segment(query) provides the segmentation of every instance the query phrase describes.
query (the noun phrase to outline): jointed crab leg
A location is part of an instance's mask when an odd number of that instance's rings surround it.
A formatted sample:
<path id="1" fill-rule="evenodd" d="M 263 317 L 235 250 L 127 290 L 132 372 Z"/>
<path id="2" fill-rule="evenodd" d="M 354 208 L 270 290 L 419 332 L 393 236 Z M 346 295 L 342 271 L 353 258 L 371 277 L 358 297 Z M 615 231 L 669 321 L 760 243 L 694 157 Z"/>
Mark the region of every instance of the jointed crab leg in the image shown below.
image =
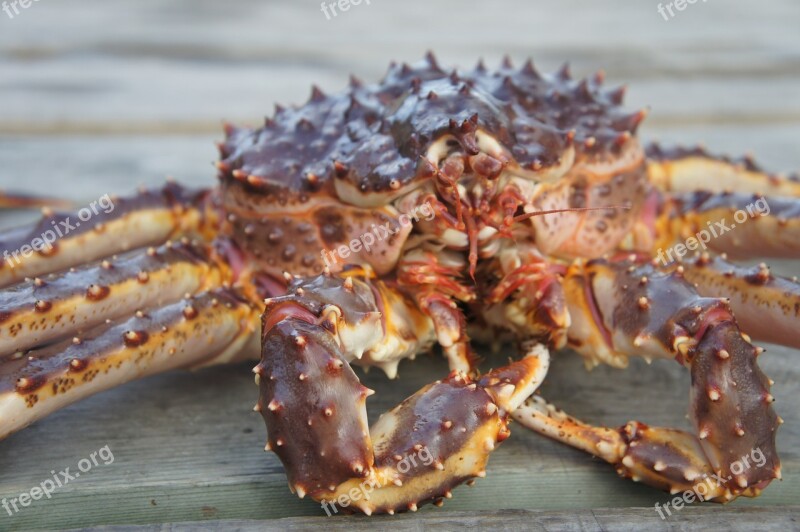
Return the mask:
<path id="1" fill-rule="evenodd" d="M 727 298 L 739 325 L 753 338 L 763 341 L 800 348 L 800 334 L 798 334 L 798 320 L 800 320 L 800 285 L 796 280 L 773 276 L 765 264 L 750 268 L 746 268 L 729 263 L 722 258 L 703 254 L 693 260 L 680 263 L 680 267 L 688 281 L 695 284 L 699 293 L 704 296 Z"/>
<path id="2" fill-rule="evenodd" d="M 373 278 L 372 272 L 359 268 L 350 268 L 333 276 L 329 271 L 315 277 L 291 279 L 286 295 L 265 300 L 263 337 L 278 323 L 300 321 L 315 324 L 324 338 L 333 334 L 348 357 L 346 362 L 356 361 L 361 366 L 379 366 L 391 379 L 396 376 L 399 362 L 405 358 L 413 358 L 418 353 L 429 349 L 436 339 L 432 320 L 425 315 L 410 298 L 392 286 Z"/>
<path id="3" fill-rule="evenodd" d="M 466 320 L 462 309 L 458 307 L 456 301 L 472 301 L 476 298 L 473 288 L 460 281 L 466 265 L 451 253 L 419 249 L 408 252 L 398 267 L 398 281 L 411 289 L 417 305 L 432 322 L 436 333 L 437 340 L 448 360 L 450 369 L 461 372 L 470 373 L 474 370 L 477 357 L 473 353 L 467 331 Z"/>
<path id="4" fill-rule="evenodd" d="M 416 510 L 418 503 L 450 497 L 450 489 L 471 477 L 482 476 L 489 452 L 508 435 L 506 416 L 537 388 L 547 370 L 547 353 L 542 349 L 533 350 L 530 357 L 473 381 L 466 374 L 455 372 L 445 379 L 429 385 L 385 415 L 369 430 L 365 402 L 372 391 L 362 386 L 348 363 L 356 358 L 365 364 L 386 365 L 428 346 L 434 337 L 432 324 L 412 303 L 381 283 L 361 274 L 344 278 L 325 276 L 294 282 L 288 295 L 270 300 L 263 318 L 263 359 L 255 369 L 262 394 L 256 408 L 264 416 L 269 434 L 267 448 L 276 452 L 286 466 L 291 488 L 302 497 L 307 494 L 326 503 L 348 499 L 364 513 Z M 350 499 L 359 486 L 370 496 Z M 413 457 L 415 468 L 400 464 Z M 422 328 L 412 328 L 415 320 Z"/>
<path id="5" fill-rule="evenodd" d="M 655 144 L 648 148 L 647 168 L 650 181 L 660 192 L 658 202 L 662 203 L 660 215 L 655 221 L 656 244 L 654 248 L 663 262 L 672 262 L 677 258 L 667 255 L 675 244 L 689 244 L 689 251 L 708 249 L 727 254 L 733 258 L 772 257 L 796 257 L 800 252 L 800 176 L 787 177 L 770 174 L 759 167 L 749 158 L 737 160 L 711 155 L 701 148 L 689 149 L 663 149 Z"/>
<path id="6" fill-rule="evenodd" d="M 659 240 L 656 246 L 659 260 L 667 262 L 680 258 L 671 248 L 677 243 L 683 243 L 690 250 L 701 250 L 708 249 L 727 254 L 733 258 L 770 257 L 797 257 L 800 253 L 800 198 L 782 197 L 768 197 L 736 193 L 713 193 L 705 191 L 672 194 L 667 200 L 661 216 L 656 222 L 656 230 Z"/>
<path id="7" fill-rule="evenodd" d="M 0 190 L 0 209 L 22 209 L 47 207 L 54 208 L 70 208 L 74 206 L 73 202 L 68 200 L 36 196 Z"/>
<path id="8" fill-rule="evenodd" d="M 178 300 L 187 293 L 194 293 L 221 284 L 221 272 L 210 261 L 202 247 L 187 242 L 132 252 L 124 256 L 111 258 L 58 274 L 53 274 L 18 284 L 0 292 L 0 355 L 36 346 L 65 335 L 73 335 L 105 321 L 132 314 L 139 309 L 154 308 Z"/>
<path id="9" fill-rule="evenodd" d="M 713 155 L 700 148 L 679 148 L 665 149 L 655 143 L 647 148 L 647 167 L 650 182 L 662 190 L 674 192 L 691 192 L 702 188 L 710 192 L 719 193 L 733 191 L 743 194 L 757 194 L 777 197 L 781 196 L 800 198 L 800 180 L 797 176 L 787 177 L 771 174 L 763 170 L 749 157 L 738 160 Z"/>
<path id="10" fill-rule="evenodd" d="M 493 261 L 488 269 L 492 276 L 499 276 L 486 296 L 481 300 L 482 314 L 485 320 L 499 330 L 506 329 L 512 330 L 517 338 L 535 337 L 557 348 L 563 348 L 566 343 L 566 332 L 570 323 L 570 317 L 566 307 L 560 276 L 563 272 L 562 266 L 546 262 L 534 253 L 523 253 L 524 248 L 521 244 L 518 249 L 501 252 L 497 261 Z"/>
<path id="11" fill-rule="evenodd" d="M 101 204 L 96 201 L 74 213 L 47 213 L 38 223 L 0 233 L 0 251 L 3 255 L 0 265 L 0 287 L 21 281 L 27 277 L 35 277 L 139 247 L 159 244 L 176 235 L 202 231 L 207 213 L 205 202 L 207 193 L 203 191 L 190 191 L 175 184 L 169 184 L 161 189 L 145 191 L 131 198 L 109 198 Z"/>
<path id="12" fill-rule="evenodd" d="M 704 499 L 723 503 L 740 495 L 754 497 L 761 492 L 760 484 L 752 484 L 743 490 L 729 486 L 733 475 L 725 476 L 708 461 L 701 441 L 694 435 L 684 431 L 669 428 L 651 427 L 633 420 L 618 429 L 590 425 L 579 420 L 550 404 L 540 396 L 532 396 L 514 412 L 513 417 L 523 425 L 539 433 L 562 442 L 599 457 L 616 467 L 618 474 L 674 494 L 695 489 Z M 763 465 L 771 470 L 778 467 L 776 461 Z M 751 469 L 756 467 L 754 463 L 749 463 Z M 770 480 L 762 482 L 765 486 Z"/>
<path id="13" fill-rule="evenodd" d="M 67 340 L 39 349 L 0 358 L 0 439 L 58 409 L 93 394 L 141 377 L 177 368 L 229 362 L 250 342 L 257 341 L 258 314 L 256 310 L 230 290 L 220 289 L 201 294 L 159 309 L 139 313 L 135 316 L 102 325 L 72 340 Z"/>
<path id="14" fill-rule="evenodd" d="M 757 366 L 756 359 L 759 351 L 739 329 L 728 305 L 724 300 L 700 297 L 679 271 L 665 273 L 650 265 L 628 261 L 612 262 L 597 260 L 585 264 L 578 262 L 568 270 L 565 286 L 572 322 L 569 332 L 569 343 L 592 364 L 602 361 L 622 368 L 630 356 L 674 358 L 692 373 L 691 418 L 697 432 L 698 447 L 693 438 L 678 431 L 648 428 L 635 422 L 620 429 L 621 440 L 616 436 L 600 446 L 624 444 L 624 449 L 592 450 L 612 460 L 625 475 L 638 477 L 647 482 L 683 489 L 674 477 L 680 473 L 688 483 L 694 481 L 702 471 L 712 470 L 725 480 L 724 498 L 756 493 L 751 488 L 761 488 L 780 475 L 779 461 L 775 449 L 775 431 L 780 421 L 771 406 L 770 382 Z M 757 448 L 766 458 L 768 466 L 732 472 L 731 464 Z M 592 431 L 575 428 L 576 434 L 556 438 L 585 449 L 592 445 Z M 515 416 L 526 426 L 553 435 L 544 425 L 543 416 L 527 411 Z"/>
<path id="15" fill-rule="evenodd" d="M 214 257 L 210 247 L 183 238 L 179 244 L 168 243 L 160 248 L 138 249 L 120 257 L 112 254 L 149 243 L 158 244 L 172 236 L 202 234 L 211 227 L 213 211 L 208 210 L 206 192 L 191 193 L 171 183 L 159 191 L 143 192 L 131 199 L 114 199 L 114 209 L 94 216 L 85 225 L 76 225 L 81 214 L 49 216 L 36 226 L 7 232 L 2 245 L 16 247 L 64 221 L 72 227 L 50 246 L 18 262 L 12 250 L 13 267 L 7 263 L 0 273 L 0 285 L 19 281 L 23 275 L 52 273 L 8 287 L 0 293 L 0 438 L 55 410 L 84 397 L 141 376 L 181 367 L 225 362 L 245 344 L 251 343 L 250 354 L 254 353 L 258 313 L 231 291 L 218 289 L 232 280 L 231 271 Z M 105 259 L 85 266 L 69 268 L 90 259 Z M 190 296 L 205 290 L 204 296 Z"/>

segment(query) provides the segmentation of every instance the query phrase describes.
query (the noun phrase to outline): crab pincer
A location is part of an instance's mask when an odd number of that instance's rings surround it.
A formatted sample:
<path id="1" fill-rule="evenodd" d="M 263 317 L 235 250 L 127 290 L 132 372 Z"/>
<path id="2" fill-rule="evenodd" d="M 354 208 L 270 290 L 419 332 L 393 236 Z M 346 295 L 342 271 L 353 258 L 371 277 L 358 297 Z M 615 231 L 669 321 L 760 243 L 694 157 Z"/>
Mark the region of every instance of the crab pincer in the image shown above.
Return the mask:
<path id="1" fill-rule="evenodd" d="M 453 371 L 445 378 L 426 386 L 385 414 L 370 428 L 367 421 L 366 400 L 373 392 L 362 385 L 349 363 L 359 350 L 362 362 L 388 346 L 397 345 L 397 339 L 385 334 L 382 325 L 371 323 L 374 293 L 365 279 L 349 280 L 350 291 L 333 292 L 325 289 L 346 281 L 324 276 L 321 283 L 306 283 L 294 298 L 271 301 L 263 318 L 263 350 L 261 363 L 254 369 L 261 394 L 256 408 L 264 417 L 268 431 L 267 449 L 274 451 L 285 465 L 291 488 L 303 498 L 306 494 L 323 503 L 325 510 L 354 507 L 366 514 L 413 510 L 425 502 L 440 503 L 451 496 L 452 488 L 475 477 L 484 477 L 489 453 L 509 435 L 509 414 L 537 389 L 547 370 L 548 356 L 543 347 L 533 348 L 527 357 L 473 380 L 465 373 Z M 319 295 L 326 294 L 337 301 L 320 303 Z"/>
<path id="2" fill-rule="evenodd" d="M 570 270 L 566 284 L 573 322 L 570 337 L 571 345 L 585 357 L 589 366 L 601 361 L 624 368 L 630 356 L 674 359 L 688 370 L 691 376 L 690 417 L 695 433 L 670 428 L 652 427 L 634 420 L 616 430 L 584 423 L 549 405 L 541 397 L 531 398 L 513 414 L 516 419 L 529 428 L 599 456 L 615 466 L 620 475 L 676 493 L 691 489 L 709 479 L 704 499 L 725 502 L 740 496 L 755 496 L 774 479 L 781 477 L 780 461 L 775 448 L 776 430 L 782 422 L 772 407 L 771 382 L 758 367 L 757 357 L 764 350 L 753 345 L 749 337 L 741 331 L 726 300 L 701 296 L 683 276 L 683 270 L 662 273 L 650 263 L 638 263 L 632 259 L 616 261 L 598 260 L 576 265 Z"/>

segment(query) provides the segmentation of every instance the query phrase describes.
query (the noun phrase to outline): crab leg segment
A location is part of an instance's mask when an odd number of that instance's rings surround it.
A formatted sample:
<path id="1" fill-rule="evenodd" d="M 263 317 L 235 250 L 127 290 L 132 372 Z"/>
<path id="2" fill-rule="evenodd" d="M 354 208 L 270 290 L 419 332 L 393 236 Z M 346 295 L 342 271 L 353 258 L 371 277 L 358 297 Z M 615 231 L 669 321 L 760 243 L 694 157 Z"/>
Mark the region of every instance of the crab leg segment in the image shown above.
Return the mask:
<path id="1" fill-rule="evenodd" d="M 687 280 L 693 283 L 701 295 L 712 297 L 727 297 L 739 325 L 753 337 L 763 341 L 800 348 L 800 336 L 797 331 L 798 321 L 800 317 L 800 286 L 796 279 L 788 279 L 772 275 L 768 267 L 764 264 L 749 268 L 734 265 L 719 257 L 711 257 L 706 253 L 689 262 L 683 262 L 680 266 Z"/>
<path id="2" fill-rule="evenodd" d="M 106 196 L 73 213 L 53 213 L 46 209 L 43 217 L 38 223 L 0 233 L 0 251 L 3 255 L 0 265 L 0 287 L 19 282 L 28 277 L 35 277 L 139 247 L 158 244 L 177 234 L 202 231 L 205 221 L 205 207 L 206 191 L 192 192 L 174 184 L 169 184 L 162 189 L 145 191 L 132 198 L 114 198 Z"/>
<path id="3" fill-rule="evenodd" d="M 697 191 L 675 194 L 669 198 L 661 216 L 656 222 L 658 258 L 665 263 L 671 262 L 686 254 L 686 249 L 682 250 L 682 255 L 678 253 L 676 242 L 686 246 L 690 250 L 704 250 L 708 249 L 727 254 L 734 258 L 749 258 L 761 256 L 794 258 L 800 255 L 800 198 L 772 197 L 727 192 L 719 193 Z"/>
<path id="4" fill-rule="evenodd" d="M 749 156 L 738 160 L 718 156 L 708 153 L 702 148 L 672 148 L 666 149 L 656 144 L 647 147 L 647 168 L 650 181 L 662 190 L 678 192 L 691 192 L 701 188 L 710 192 L 718 193 L 733 191 L 744 194 L 754 194 L 774 196 L 800 197 L 800 178 L 796 176 L 787 177 L 771 174 L 763 170 Z"/>
<path id="5" fill-rule="evenodd" d="M 429 348 L 435 340 L 434 328 L 430 319 L 416 307 L 412 300 L 391 286 L 372 278 L 372 273 L 358 268 L 351 268 L 334 276 L 328 272 L 314 277 L 293 279 L 290 283 L 287 294 L 266 300 L 263 333 L 265 339 L 272 327 L 285 320 L 301 320 L 321 326 L 335 336 L 347 357 L 346 362 L 354 361 L 360 366 L 379 366 L 391 379 L 396 376 L 399 362 L 405 358 L 414 358 L 416 354 Z"/>
<path id="6" fill-rule="evenodd" d="M 563 267 L 547 263 L 533 253 L 520 253 L 518 248 L 501 252 L 495 265 L 488 270 L 494 274 L 502 276 L 494 281 L 491 290 L 481 301 L 481 311 L 485 320 L 497 329 L 509 329 L 518 337 L 532 337 L 540 339 L 552 347 L 561 348 L 566 344 L 566 332 L 570 324 L 570 319 L 560 281 Z"/>
<path id="7" fill-rule="evenodd" d="M 255 310 L 231 291 L 220 289 L 193 297 L 160 309 L 138 313 L 134 317 L 98 326 L 82 336 L 28 352 L 0 357 L 0 439 L 57 410 L 93 394 L 141 377 L 177 368 L 229 362 L 247 346 L 257 340 L 258 316 Z"/>
<path id="8" fill-rule="evenodd" d="M 432 324 L 410 303 L 403 315 L 398 308 L 399 296 L 393 301 L 389 297 L 389 288 L 360 274 L 345 278 L 322 276 L 293 283 L 290 295 L 270 300 L 263 318 L 262 361 L 255 369 L 261 393 L 256 409 L 262 413 L 268 429 L 268 449 L 276 452 L 286 468 L 290 485 L 301 497 L 308 494 L 332 508 L 354 506 L 366 514 L 412 509 L 424 502 L 449 497 L 451 488 L 473 476 L 482 476 L 489 452 L 508 435 L 506 416 L 536 389 L 547 369 L 547 353 L 540 348 L 524 360 L 488 374 L 476 382 L 458 372 L 421 390 L 384 416 L 369 430 L 365 400 L 372 392 L 361 384 L 348 363 L 357 358 L 361 363 L 383 366 L 427 347 L 435 337 Z M 412 329 L 401 318 L 418 320 L 419 329 Z M 397 326 L 406 331 L 397 335 Z M 355 495 L 360 489 L 366 496 Z"/>
<path id="9" fill-rule="evenodd" d="M 477 358 L 471 348 L 466 328 L 466 318 L 456 301 L 475 301 L 474 288 L 463 283 L 462 275 L 467 266 L 455 253 L 440 250 L 437 254 L 429 250 L 417 250 L 409 251 L 398 266 L 398 280 L 408 291 L 412 292 L 419 308 L 431 319 L 435 329 L 437 340 L 448 360 L 450 369 L 471 374 L 476 365 Z"/>
<path id="10" fill-rule="evenodd" d="M 177 300 L 187 293 L 194 293 L 206 286 L 218 286 L 221 282 L 221 273 L 212 265 L 202 248 L 187 243 L 169 244 L 160 248 L 133 252 L 127 255 L 21 283 L 0 292 L 0 355 L 34 347 L 56 338 L 75 334 L 100 323 L 134 313 L 138 309 L 158 307 Z"/>
<path id="11" fill-rule="evenodd" d="M 334 491 L 320 495 L 321 500 L 337 501 L 342 497 L 349 497 L 353 489 L 371 485 L 375 488 L 369 500 L 354 504 L 366 514 L 415 509 L 426 501 L 441 505 L 444 499 L 452 496 L 451 489 L 476 477 L 484 477 L 489 454 L 510 435 L 508 416 L 539 386 L 547 371 L 547 350 L 537 349 L 538 356 L 532 356 L 491 372 L 476 381 L 464 374 L 453 372 L 446 378 L 425 387 L 382 416 L 370 429 L 374 452 L 374 466 L 366 477 L 356 476 L 337 486 Z"/>
<path id="12" fill-rule="evenodd" d="M 514 419 L 524 426 L 544 435 L 599 457 L 615 466 L 619 475 L 675 494 L 686 491 L 694 491 L 698 496 L 698 500 L 725 502 L 739 496 L 756 497 L 762 489 L 757 481 L 742 490 L 733 474 L 726 476 L 713 467 L 709 461 L 699 439 L 688 432 L 668 428 L 652 427 L 633 421 L 617 429 L 590 425 L 575 418 L 545 401 L 541 396 L 532 396 L 512 414 Z M 751 451 L 747 469 L 767 468 L 779 475 L 779 465 L 775 462 L 767 462 L 760 449 Z M 743 483 L 750 482 L 745 475 Z M 737 463 L 744 466 L 738 457 Z M 738 472 L 740 465 L 734 465 Z"/>
<path id="13" fill-rule="evenodd" d="M 668 273 L 657 270 L 650 264 L 637 264 L 631 261 L 611 262 L 596 260 L 587 264 L 577 263 L 568 272 L 565 284 L 573 324 L 569 332 L 570 344 L 592 364 L 604 361 L 617 366 L 624 366 L 629 356 L 674 358 L 691 372 L 692 380 L 690 415 L 704 454 L 713 470 L 730 481 L 725 484 L 732 494 L 739 494 L 752 486 L 762 487 L 779 475 L 779 461 L 775 449 L 775 435 L 779 420 L 771 405 L 774 400 L 769 392 L 770 382 L 757 366 L 756 357 L 760 352 L 739 329 L 728 304 L 723 300 L 701 297 L 679 271 Z M 730 469 L 732 463 L 758 447 L 771 466 L 751 469 L 739 475 Z M 672 442 L 676 447 L 687 440 L 679 438 Z M 683 449 L 684 453 L 693 453 L 692 449 Z"/>
<path id="14" fill-rule="evenodd" d="M 73 206 L 73 202 L 63 199 L 50 198 L 9 192 L 5 190 L 0 190 L 0 209 L 22 209 L 48 207 L 69 208 Z"/>

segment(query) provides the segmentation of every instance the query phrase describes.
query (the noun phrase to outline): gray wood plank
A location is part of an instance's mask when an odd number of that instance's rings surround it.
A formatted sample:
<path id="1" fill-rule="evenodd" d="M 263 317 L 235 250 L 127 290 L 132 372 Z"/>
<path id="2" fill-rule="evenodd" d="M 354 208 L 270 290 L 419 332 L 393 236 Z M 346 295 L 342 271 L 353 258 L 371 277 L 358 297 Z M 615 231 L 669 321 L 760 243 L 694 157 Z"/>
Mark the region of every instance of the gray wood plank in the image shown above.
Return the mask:
<path id="1" fill-rule="evenodd" d="M 637 532 L 641 530 L 662 531 L 695 529 L 745 531 L 797 530 L 800 525 L 800 507 L 792 506 L 778 510 L 750 508 L 745 509 L 693 508 L 685 510 L 667 522 L 654 515 L 650 508 L 580 510 L 573 512 L 562 512 L 507 510 L 480 512 L 429 513 L 420 515 L 406 514 L 391 518 L 355 519 L 331 519 L 320 518 L 306 519 L 286 518 L 274 521 L 212 521 L 148 526 L 146 530 L 230 530 L 249 531 L 253 530 L 284 531 L 316 530 L 323 527 L 331 531 L 373 530 L 377 527 L 388 526 L 399 532 L 426 530 L 448 531 L 475 530 L 530 530 L 551 532 L 581 530 L 593 532 L 609 530 Z M 109 526 L 89 529 L 94 531 L 125 532 L 141 529 L 127 526 Z"/>
<path id="2" fill-rule="evenodd" d="M 548 70 L 569 59 L 579 75 L 605 67 L 612 83 L 632 83 L 631 105 L 653 107 L 653 121 L 798 121 L 800 114 L 800 44 L 795 37 L 800 8 L 793 0 L 774 0 L 768 3 L 718 2 L 697 5 L 667 23 L 658 15 L 655 3 L 613 0 L 599 9 L 586 2 L 530 2 L 523 0 L 478 3 L 465 9 L 459 0 L 444 0 L 432 8 L 426 0 L 364 4 L 330 21 L 320 11 L 318 2 L 239 1 L 234 9 L 221 7 L 214 1 L 173 2 L 168 9 L 156 1 L 110 3 L 88 0 L 76 17 L 72 3 L 40 2 L 13 20 L 0 20 L 0 102 L 4 102 L 0 132 L 214 132 L 221 118 L 256 124 L 275 102 L 302 103 L 314 82 L 331 91 L 343 87 L 350 71 L 371 81 L 380 78 L 390 59 L 417 61 L 428 47 L 437 50 L 445 65 L 471 66 L 479 55 L 496 64 L 503 52 L 519 59 L 532 55 Z M 555 21 L 568 23 L 569 31 L 563 31 Z"/>

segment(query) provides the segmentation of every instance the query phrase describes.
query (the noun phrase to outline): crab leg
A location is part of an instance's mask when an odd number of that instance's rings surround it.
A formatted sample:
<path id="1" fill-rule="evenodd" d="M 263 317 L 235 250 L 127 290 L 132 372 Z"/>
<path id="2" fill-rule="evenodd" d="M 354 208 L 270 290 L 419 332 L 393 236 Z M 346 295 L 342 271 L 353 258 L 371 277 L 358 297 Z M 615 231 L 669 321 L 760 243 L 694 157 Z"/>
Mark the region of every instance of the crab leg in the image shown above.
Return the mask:
<path id="1" fill-rule="evenodd" d="M 647 147 L 647 169 L 650 182 L 663 191 L 682 192 L 691 192 L 699 189 L 698 184 L 702 183 L 702 188 L 710 192 L 718 193 L 733 191 L 744 194 L 754 194 L 772 196 L 800 197 L 800 178 L 796 176 L 786 177 L 768 173 L 761 168 L 749 157 L 737 160 L 710 154 L 702 148 L 679 148 L 665 149 L 655 143 Z"/>
<path id="2" fill-rule="evenodd" d="M 73 202 L 63 199 L 49 198 L 17 193 L 11 193 L 4 190 L 0 190 L 0 209 L 22 209 L 47 207 L 56 208 L 69 208 L 73 206 Z"/>
<path id="3" fill-rule="evenodd" d="M 419 308 L 431 319 L 436 332 L 437 340 L 449 362 L 450 369 L 471 374 L 476 366 L 477 358 L 472 350 L 467 331 L 466 317 L 455 301 L 471 302 L 475 300 L 474 289 L 461 282 L 461 275 L 465 267 L 456 254 L 439 251 L 435 253 L 431 251 L 418 249 L 408 252 L 398 267 L 398 280 L 408 291 L 412 292 Z"/>
<path id="4" fill-rule="evenodd" d="M 771 174 L 758 167 L 749 156 L 740 161 L 712 155 L 701 148 L 689 149 L 680 148 L 664 149 L 657 145 L 651 145 L 648 149 L 647 168 L 650 182 L 661 192 L 654 193 L 654 199 L 662 204 L 660 216 L 655 220 L 656 247 L 660 260 L 666 263 L 677 259 L 668 253 L 684 255 L 687 249 L 671 250 L 678 242 L 689 250 L 708 249 L 725 253 L 734 258 L 748 258 L 756 256 L 795 257 L 800 253 L 800 176 L 787 177 Z"/>
<path id="5" fill-rule="evenodd" d="M 251 342 L 257 341 L 258 315 L 254 309 L 230 290 L 219 288 L 158 309 L 139 312 L 134 316 L 101 325 L 78 337 L 27 352 L 0 357 L 0 439 L 55 411 L 93 394 L 141 377 L 177 368 L 231 362 Z"/>
<path id="6" fill-rule="evenodd" d="M 661 215 L 656 221 L 658 258 L 665 264 L 677 260 L 691 250 L 703 251 L 707 249 L 727 254 L 734 258 L 750 258 L 756 256 L 783 257 L 792 258 L 800 255 L 800 198 L 768 197 L 735 193 L 714 193 L 702 191 L 675 194 L 669 197 Z"/>
<path id="7" fill-rule="evenodd" d="M 430 348 L 436 339 L 435 328 L 432 320 L 409 297 L 390 285 L 372 278 L 373 272 L 357 267 L 350 267 L 334 276 L 328 270 L 323 274 L 308 278 L 290 278 L 287 294 L 266 300 L 264 315 L 264 336 L 274 326 L 282 321 L 296 319 L 317 323 L 334 333 L 350 357 L 345 362 L 354 361 L 357 365 L 379 367 L 391 378 L 396 378 L 399 362 L 405 358 L 414 358 L 416 354 Z"/>
<path id="8" fill-rule="evenodd" d="M 435 337 L 433 326 L 412 302 L 393 292 L 387 285 L 360 275 L 343 278 L 324 276 L 296 282 L 290 289 L 291 294 L 270 300 L 263 318 L 262 362 L 254 369 L 261 396 L 255 410 L 261 411 L 268 429 L 267 449 L 277 453 L 286 468 L 292 490 L 302 497 L 309 494 L 329 512 L 352 505 L 367 514 L 417 509 L 417 505 L 428 501 L 441 502 L 455 485 L 476 476 L 483 476 L 488 455 L 498 442 L 508 437 L 507 415 L 537 388 L 547 370 L 547 352 L 541 348 L 532 349 L 529 357 L 473 381 L 468 375 L 454 371 L 446 378 L 420 390 L 384 416 L 369 430 L 365 401 L 373 392 L 361 384 L 348 363 L 356 359 L 372 365 L 383 365 L 425 348 Z"/>
<path id="9" fill-rule="evenodd" d="M 207 287 L 221 285 L 221 272 L 209 260 L 202 248 L 187 243 L 169 244 L 158 249 L 140 250 L 118 257 L 25 282 L 0 291 L 0 355 L 31 348 L 60 337 L 71 335 L 108 320 L 112 320 L 140 309 L 157 307 L 180 299 L 185 293 L 194 293 Z"/>
<path id="10" fill-rule="evenodd" d="M 703 497 L 698 500 L 725 502 L 739 496 L 757 497 L 769 481 L 750 480 L 747 476 L 734 478 L 714 468 L 707 458 L 700 439 L 687 432 L 670 428 L 650 427 L 640 422 L 632 421 L 617 429 L 587 424 L 571 416 L 549 403 L 543 397 L 533 395 L 513 413 L 514 419 L 524 426 L 553 439 L 560 441 L 598 457 L 615 466 L 620 476 L 658 488 L 673 494 L 693 490 Z M 768 468 L 779 479 L 779 466 L 777 460 L 769 462 Z M 732 487 L 731 481 L 739 482 L 742 477 L 745 483 L 751 482 L 747 488 Z M 755 468 L 755 459 L 747 471 Z"/>
<path id="11" fill-rule="evenodd" d="M 557 349 L 563 348 L 566 344 L 566 334 L 570 321 L 560 280 L 563 270 L 563 266 L 545 262 L 534 253 L 521 253 L 519 249 L 503 251 L 496 262 L 491 264 L 489 271 L 501 277 L 493 281 L 492 288 L 481 301 L 481 313 L 485 321 L 496 330 L 510 329 L 517 338 L 531 337 L 536 338 Z"/>
<path id="12" fill-rule="evenodd" d="M 679 472 L 691 483 L 704 471 L 712 471 L 724 479 L 724 498 L 753 494 L 781 474 L 775 447 L 775 431 L 780 422 L 771 405 L 774 400 L 769 392 L 770 382 L 757 366 L 756 357 L 760 352 L 739 329 L 728 304 L 724 300 L 701 297 L 679 271 L 663 272 L 650 265 L 630 261 L 612 262 L 597 260 L 585 264 L 578 262 L 571 267 L 564 282 L 572 323 L 569 332 L 569 343 L 593 365 L 601 361 L 623 368 L 629 356 L 674 358 L 690 371 L 692 377 L 691 418 L 698 438 L 670 429 L 650 429 L 636 422 L 627 425 L 610 443 L 622 441 L 623 447 L 600 454 L 619 466 L 622 472 L 658 486 L 683 489 L 673 478 Z M 770 465 L 741 472 L 733 469 L 732 464 L 757 448 Z M 539 415 L 533 423 L 528 412 L 519 414 L 519 421 L 544 433 Z M 578 441 L 592 438 L 590 431 L 572 438 Z M 586 449 L 590 442 L 576 443 L 565 437 L 566 442 Z"/>
<path id="13" fill-rule="evenodd" d="M 688 281 L 693 283 L 701 295 L 711 297 L 727 297 L 740 326 L 755 338 L 763 341 L 800 348 L 800 337 L 797 333 L 797 324 L 800 319 L 800 285 L 796 280 L 773 276 L 765 264 L 750 268 L 741 267 L 730 263 L 719 257 L 712 257 L 707 254 L 703 254 L 694 260 L 681 263 L 680 267 Z"/>
<path id="14" fill-rule="evenodd" d="M 0 265 L 0 287 L 16 283 L 28 277 L 35 277 L 139 247 L 158 244 L 175 235 L 202 231 L 206 213 L 204 204 L 207 191 L 189 191 L 175 184 L 169 184 L 161 189 L 145 191 L 131 198 L 113 198 L 106 196 L 102 204 L 96 201 L 74 213 L 53 213 L 46 209 L 43 218 L 37 223 L 0 233 L 0 251 L 3 255 Z"/>

